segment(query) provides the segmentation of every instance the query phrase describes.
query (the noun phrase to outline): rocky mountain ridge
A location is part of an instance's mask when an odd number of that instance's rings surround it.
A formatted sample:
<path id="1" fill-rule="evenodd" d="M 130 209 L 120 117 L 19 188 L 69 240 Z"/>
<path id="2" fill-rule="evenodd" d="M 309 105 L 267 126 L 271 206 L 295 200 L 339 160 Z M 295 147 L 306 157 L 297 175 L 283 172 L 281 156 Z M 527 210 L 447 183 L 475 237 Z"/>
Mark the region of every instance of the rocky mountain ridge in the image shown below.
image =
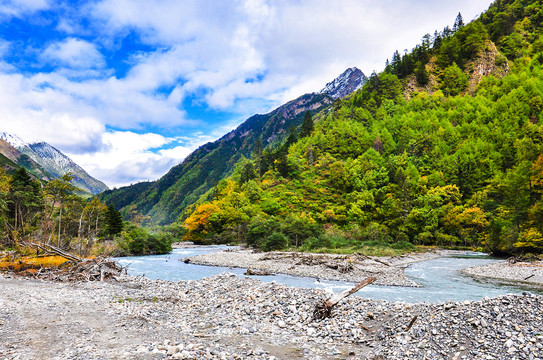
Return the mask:
<path id="1" fill-rule="evenodd" d="M 345 70 L 342 74 L 332 81 L 326 84 L 324 88 L 319 91 L 319 93 L 326 94 L 330 96 L 335 99 L 340 99 L 353 92 L 359 89 L 367 82 L 367 78 L 363 72 L 359 68 L 353 67 Z"/>
<path id="2" fill-rule="evenodd" d="M 60 151 L 47 143 L 42 141 L 26 141 L 16 135 L 5 132 L 0 132 L 0 139 L 11 145 L 14 150 L 7 151 L 7 147 L 4 147 L 5 151 L 2 154 L 19 165 L 24 167 L 35 176 L 43 180 L 50 180 L 64 175 L 69 172 L 74 176 L 72 183 L 84 191 L 95 195 L 103 191 L 108 189 L 107 185 L 91 176 L 81 167 Z"/>
<path id="3" fill-rule="evenodd" d="M 297 127 L 301 125 L 306 111 L 316 113 L 331 105 L 334 100 L 329 95 L 313 93 L 304 95 L 283 105 L 267 114 L 258 114 L 249 118 L 235 129 L 214 142 L 210 142 L 202 146 L 189 155 L 183 162 L 175 166 L 161 178 L 153 182 L 145 182 L 107 191 L 99 195 L 100 199 L 107 203 L 112 203 L 127 217 L 129 209 L 151 217 L 151 222 L 161 224 L 168 224 L 174 222 L 183 212 L 186 208 L 198 200 L 200 196 L 204 194 L 232 171 L 235 165 L 243 156 L 249 158 L 259 137 L 264 147 L 282 140 L 288 135 L 288 129 L 292 126 Z"/>

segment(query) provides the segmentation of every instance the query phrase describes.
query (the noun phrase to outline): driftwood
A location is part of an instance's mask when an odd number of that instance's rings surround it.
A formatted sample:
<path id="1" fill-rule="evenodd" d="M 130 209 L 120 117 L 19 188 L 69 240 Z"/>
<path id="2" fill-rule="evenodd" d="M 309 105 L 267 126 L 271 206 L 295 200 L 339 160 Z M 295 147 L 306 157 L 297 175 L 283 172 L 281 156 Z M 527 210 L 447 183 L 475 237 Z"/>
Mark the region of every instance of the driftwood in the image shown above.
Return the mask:
<path id="1" fill-rule="evenodd" d="M 375 258 L 370 257 L 360 252 L 358 252 L 355 254 L 366 259 L 374 261 L 380 263 L 389 267 L 393 266 L 385 262 Z"/>
<path id="2" fill-rule="evenodd" d="M 406 332 L 408 332 L 414 324 L 417 319 L 418 319 L 418 315 L 415 315 L 410 322 L 407 327 L 405 331 Z"/>
<path id="3" fill-rule="evenodd" d="M 341 273 L 346 273 L 354 270 L 354 266 L 350 263 L 342 264 L 332 263 L 324 263 L 324 265 L 332 269 L 338 270 Z"/>
<path id="4" fill-rule="evenodd" d="M 244 275 L 255 276 L 267 276 L 272 274 L 270 272 L 266 270 L 254 269 L 248 268 L 244 274 Z"/>
<path id="5" fill-rule="evenodd" d="M 103 281 L 112 279 L 116 281 L 116 276 L 120 276 L 124 269 L 116 264 L 115 262 L 106 258 L 101 257 L 93 259 L 85 259 L 84 261 L 77 263 L 72 263 L 59 269 L 45 272 L 42 277 L 55 281 Z"/>
<path id="6" fill-rule="evenodd" d="M 318 254 L 307 254 L 291 252 L 292 253 L 280 253 L 272 252 L 263 256 L 258 260 L 263 261 L 269 260 L 282 261 L 292 261 L 293 266 L 303 265 L 312 266 L 317 266 L 321 265 L 338 271 L 341 273 L 346 273 L 354 270 L 354 267 L 349 256 L 338 256 L 334 257 Z"/>
<path id="7" fill-rule="evenodd" d="M 73 262 L 81 262 L 85 259 L 79 257 L 75 255 L 70 254 L 58 248 L 48 244 L 28 242 L 26 244 L 29 246 L 42 250 L 48 253 L 53 253 L 66 259 Z"/>
<path id="8" fill-rule="evenodd" d="M 68 260 L 68 263 L 63 265 L 58 269 L 40 269 L 35 277 L 45 278 L 49 280 L 60 281 L 102 281 L 112 279 L 116 280 L 116 276 L 120 275 L 124 269 L 108 258 L 100 257 L 93 259 L 85 259 L 69 253 L 63 250 L 48 244 L 27 242 L 26 244 L 50 254 L 54 254 L 62 257 Z"/>
<path id="9" fill-rule="evenodd" d="M 376 277 L 369 277 L 364 280 L 351 289 L 345 290 L 337 294 L 335 294 L 331 297 L 329 299 L 320 301 L 315 307 L 313 314 L 313 319 L 318 320 L 330 317 L 334 306 L 340 302 L 343 299 L 351 295 L 367 285 L 373 283 L 376 279 Z"/>

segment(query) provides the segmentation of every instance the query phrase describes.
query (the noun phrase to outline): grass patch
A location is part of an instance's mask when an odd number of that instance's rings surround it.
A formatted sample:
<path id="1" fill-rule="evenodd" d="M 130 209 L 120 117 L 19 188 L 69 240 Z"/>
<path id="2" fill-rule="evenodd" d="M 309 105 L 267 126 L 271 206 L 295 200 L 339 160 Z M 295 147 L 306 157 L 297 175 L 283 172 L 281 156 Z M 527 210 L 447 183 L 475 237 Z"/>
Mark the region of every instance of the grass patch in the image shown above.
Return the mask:
<path id="1" fill-rule="evenodd" d="M 43 268 L 57 268 L 69 261 L 63 257 L 57 256 L 22 256 L 22 257 L 14 259 L 10 257 L 5 257 L 0 260 L 0 271 L 10 271 L 19 272 L 28 270 L 37 270 Z M 32 274 L 32 271 L 28 272 Z"/>
<path id="2" fill-rule="evenodd" d="M 367 241 L 356 244 L 354 246 L 344 247 L 345 241 L 337 242 L 332 241 L 325 243 L 329 246 L 308 246 L 312 243 L 294 250 L 315 253 L 326 253 L 347 255 L 357 253 L 359 252 L 369 256 L 387 257 L 397 256 L 413 252 L 425 252 L 429 250 L 425 247 L 421 246 L 416 246 L 406 241 L 402 241 L 395 243 L 389 243 L 382 241 Z M 324 242 L 319 241 L 312 244 L 320 245 Z"/>

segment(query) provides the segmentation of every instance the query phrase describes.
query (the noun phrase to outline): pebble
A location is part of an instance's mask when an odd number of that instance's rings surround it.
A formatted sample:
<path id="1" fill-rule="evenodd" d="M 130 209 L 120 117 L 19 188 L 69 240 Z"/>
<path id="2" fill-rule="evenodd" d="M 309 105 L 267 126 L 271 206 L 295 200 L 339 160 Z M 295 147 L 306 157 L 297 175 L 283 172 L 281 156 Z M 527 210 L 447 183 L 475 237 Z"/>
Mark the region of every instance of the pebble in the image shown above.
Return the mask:
<path id="1" fill-rule="evenodd" d="M 543 315 L 543 296 L 534 294 L 520 295 L 508 295 L 477 301 L 409 304 L 352 297 L 345 299 L 334 308 L 332 317 L 319 321 L 312 321 L 313 308 L 316 304 L 330 295 L 323 290 L 295 288 L 275 283 L 265 283 L 253 278 L 242 278 L 232 274 L 222 274 L 200 280 L 174 282 L 137 277 L 123 276 L 118 282 L 100 284 L 99 289 L 92 283 L 54 284 L 59 298 L 51 303 L 51 308 L 65 307 L 62 311 L 68 315 L 69 301 L 77 301 L 90 294 L 104 311 L 101 315 L 114 318 L 118 327 L 128 329 L 135 339 L 144 339 L 130 347 L 98 349 L 79 343 L 73 338 L 73 345 L 56 359 L 106 359 L 110 358 L 189 359 L 326 359 L 353 358 L 369 360 L 430 359 L 543 359 Z M 20 349 L 3 347 L 0 340 L 0 353 L 17 354 Z M 9 318 L 4 309 L 7 304 L 2 302 L 0 317 L 7 324 Z M 406 334 L 406 328 L 415 315 L 417 319 Z M 503 314 L 504 321 L 497 321 L 493 314 Z M 23 341 L 12 345 L 25 346 Z M 132 299 L 120 303 L 117 299 Z M 8 360 L 16 357 L 7 355 Z"/>

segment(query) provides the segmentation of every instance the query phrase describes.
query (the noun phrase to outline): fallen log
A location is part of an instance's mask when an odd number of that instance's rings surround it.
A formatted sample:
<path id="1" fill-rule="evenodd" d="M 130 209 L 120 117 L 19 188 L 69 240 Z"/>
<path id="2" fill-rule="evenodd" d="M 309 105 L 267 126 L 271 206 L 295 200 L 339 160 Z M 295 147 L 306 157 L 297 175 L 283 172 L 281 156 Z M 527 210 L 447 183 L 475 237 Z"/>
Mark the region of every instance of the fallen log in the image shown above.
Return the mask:
<path id="1" fill-rule="evenodd" d="M 73 262 L 81 262 L 85 259 L 83 259 L 75 255 L 70 254 L 58 248 L 48 244 L 44 244 L 42 243 L 40 244 L 31 242 L 27 242 L 26 244 L 33 247 L 43 250 L 43 251 L 53 253 Z"/>
<path id="2" fill-rule="evenodd" d="M 334 306 L 340 302 L 343 299 L 351 295 L 359 290 L 364 287 L 372 283 L 376 280 L 376 277 L 369 277 L 362 281 L 352 288 L 343 291 L 337 294 L 335 294 L 327 300 L 323 300 L 317 303 L 313 312 L 313 320 L 320 320 L 331 316 L 332 311 Z"/>
<path id="3" fill-rule="evenodd" d="M 364 254 L 360 252 L 357 252 L 356 255 L 363 257 L 363 258 L 377 262 L 390 267 L 393 266 L 385 262 L 378 259 L 373 258 Z"/>

